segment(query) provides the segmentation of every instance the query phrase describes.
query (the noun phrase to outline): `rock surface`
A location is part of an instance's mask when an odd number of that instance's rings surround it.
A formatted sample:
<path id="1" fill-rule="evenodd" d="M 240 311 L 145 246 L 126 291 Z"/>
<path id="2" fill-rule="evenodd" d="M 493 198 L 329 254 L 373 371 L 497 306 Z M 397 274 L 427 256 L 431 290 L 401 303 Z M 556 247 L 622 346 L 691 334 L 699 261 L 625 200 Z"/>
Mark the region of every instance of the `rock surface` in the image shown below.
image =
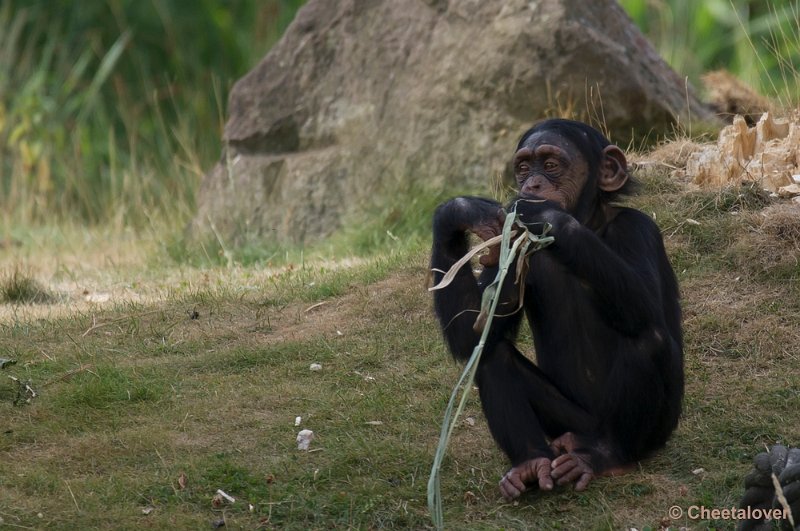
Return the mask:
<path id="1" fill-rule="evenodd" d="M 713 119 L 680 78 L 665 64 L 614 0 L 324 0 L 308 0 L 277 46 L 250 72 L 237 82 L 230 94 L 222 160 L 204 178 L 198 200 L 198 213 L 190 228 L 195 234 L 212 229 L 228 246 L 247 240 L 296 243 L 326 237 L 341 225 L 343 216 L 362 209 L 377 194 L 401 194 L 410 189 L 460 191 L 482 184 L 503 173 L 519 135 L 537 119 L 567 114 L 601 125 L 623 146 L 633 129 L 660 130 L 681 119 Z"/>

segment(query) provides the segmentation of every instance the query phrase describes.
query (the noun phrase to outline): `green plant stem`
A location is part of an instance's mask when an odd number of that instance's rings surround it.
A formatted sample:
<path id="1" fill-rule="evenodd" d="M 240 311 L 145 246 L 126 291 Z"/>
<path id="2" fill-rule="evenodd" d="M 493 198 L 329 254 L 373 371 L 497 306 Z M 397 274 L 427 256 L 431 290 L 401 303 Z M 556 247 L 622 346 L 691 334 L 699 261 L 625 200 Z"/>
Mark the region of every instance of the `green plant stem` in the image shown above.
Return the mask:
<path id="1" fill-rule="evenodd" d="M 532 234 L 519 222 L 517 212 L 511 212 L 506 218 L 503 228 L 500 253 L 500 268 L 494 280 L 484 291 L 482 301 L 482 308 L 488 308 L 487 319 L 478 343 L 474 348 L 472 354 L 451 394 L 444 416 L 439 443 L 435 454 L 428 485 L 428 506 L 433 522 L 437 529 L 444 529 L 444 522 L 440 480 L 440 470 L 447 446 L 458 419 L 463 410 L 475 377 L 478 366 L 499 301 L 502 285 L 512 264 L 517 260 L 517 255 L 526 256 L 552 243 L 553 237 L 540 237 Z M 523 231 L 521 236 L 511 243 L 516 224 Z M 545 236 L 550 227 L 546 226 L 541 236 Z M 453 411 L 457 398 L 460 394 L 457 408 Z M 457 264 L 453 267 L 460 267 L 464 264 Z"/>

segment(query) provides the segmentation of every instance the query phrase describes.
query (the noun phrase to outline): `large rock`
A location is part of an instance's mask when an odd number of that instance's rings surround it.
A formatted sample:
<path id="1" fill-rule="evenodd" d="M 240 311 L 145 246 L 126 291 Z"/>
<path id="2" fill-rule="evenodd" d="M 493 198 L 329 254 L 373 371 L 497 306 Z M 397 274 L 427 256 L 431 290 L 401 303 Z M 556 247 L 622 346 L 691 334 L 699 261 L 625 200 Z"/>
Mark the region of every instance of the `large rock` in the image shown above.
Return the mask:
<path id="1" fill-rule="evenodd" d="M 212 229 L 227 242 L 251 238 L 296 243 L 326 236 L 338 227 L 343 215 L 354 211 L 377 194 L 408 190 L 410 186 L 447 187 L 455 193 L 502 174 L 519 135 L 538 118 L 567 114 L 601 123 L 617 141 L 628 139 L 632 130 L 660 130 L 680 119 L 713 119 L 680 78 L 666 65 L 614 0 L 309 0 L 272 52 L 234 86 L 230 95 L 222 161 L 203 178 L 193 230 Z"/>

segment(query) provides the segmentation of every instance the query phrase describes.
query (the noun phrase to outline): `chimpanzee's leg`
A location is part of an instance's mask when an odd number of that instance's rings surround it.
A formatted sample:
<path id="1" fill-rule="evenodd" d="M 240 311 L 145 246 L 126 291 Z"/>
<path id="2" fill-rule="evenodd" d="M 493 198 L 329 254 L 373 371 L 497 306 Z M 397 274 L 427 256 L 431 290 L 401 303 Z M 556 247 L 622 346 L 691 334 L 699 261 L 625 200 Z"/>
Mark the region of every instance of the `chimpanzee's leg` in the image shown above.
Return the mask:
<path id="1" fill-rule="evenodd" d="M 508 456 L 514 466 L 532 457 L 553 455 L 548 440 L 568 431 L 575 431 L 583 433 L 594 433 L 597 423 L 590 413 L 565 397 L 538 367 L 519 352 L 509 340 L 501 339 L 492 346 L 487 346 L 478 368 L 477 379 L 482 405 L 491 431 L 498 444 Z"/>
<path id="2" fill-rule="evenodd" d="M 598 422 L 592 414 L 569 399 L 552 383 L 542 371 L 520 353 L 509 339 L 499 339 L 487 345 L 478 370 L 477 379 L 483 409 L 491 432 L 497 443 L 511 460 L 512 468 L 501 481 L 500 488 L 506 498 L 514 498 L 524 491 L 526 484 L 537 484 L 544 490 L 552 489 L 554 478 L 559 484 L 576 481 L 576 488 L 585 488 L 593 474 L 590 455 L 596 448 L 579 448 L 577 440 L 595 442 Z M 558 473 L 553 474 L 553 461 L 557 455 Z M 551 438 L 557 444 L 550 446 Z M 565 440 L 565 434 L 573 438 Z"/>

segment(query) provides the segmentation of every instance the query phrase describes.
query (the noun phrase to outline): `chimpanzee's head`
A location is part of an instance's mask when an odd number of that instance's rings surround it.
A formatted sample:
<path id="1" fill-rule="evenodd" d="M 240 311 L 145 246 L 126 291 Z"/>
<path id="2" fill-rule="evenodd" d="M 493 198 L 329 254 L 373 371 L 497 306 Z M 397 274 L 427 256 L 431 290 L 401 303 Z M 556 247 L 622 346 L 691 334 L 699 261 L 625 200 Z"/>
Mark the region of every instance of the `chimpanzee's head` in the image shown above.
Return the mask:
<path id="1" fill-rule="evenodd" d="M 540 122 L 526 132 L 519 141 L 513 161 L 513 167 L 520 197 L 551 200 L 581 219 L 592 212 L 599 202 L 609 203 L 621 194 L 629 193 L 631 189 L 625 154 L 597 130 L 581 122 L 559 119 L 551 119 Z"/>

